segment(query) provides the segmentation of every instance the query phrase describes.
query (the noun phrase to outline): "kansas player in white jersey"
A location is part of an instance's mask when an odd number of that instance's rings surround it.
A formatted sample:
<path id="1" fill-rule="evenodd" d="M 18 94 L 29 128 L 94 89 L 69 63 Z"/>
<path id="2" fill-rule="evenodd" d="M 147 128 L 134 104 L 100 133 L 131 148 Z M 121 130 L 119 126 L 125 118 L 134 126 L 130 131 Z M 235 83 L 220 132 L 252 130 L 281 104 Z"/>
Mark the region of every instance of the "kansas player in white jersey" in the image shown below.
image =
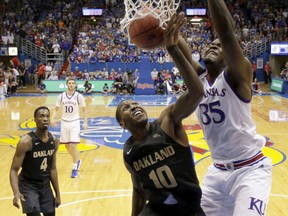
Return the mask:
<path id="1" fill-rule="evenodd" d="M 208 5 L 213 26 L 218 38 L 211 43 L 205 53 L 204 62 L 206 67 L 206 71 L 198 62 L 193 61 L 190 53 L 188 47 L 180 47 L 182 51 L 200 76 L 204 88 L 205 94 L 197 108 L 197 115 L 211 152 L 213 163 L 209 168 L 202 185 L 203 194 L 201 204 L 207 216 L 248 216 L 265 215 L 271 187 L 271 178 L 272 166 L 270 158 L 265 157 L 262 153 L 262 149 L 265 144 L 265 138 L 256 134 L 256 128 L 251 116 L 251 110 L 250 103 L 252 98 L 251 91 L 252 74 L 250 61 L 245 58 L 242 49 L 234 32 L 234 26 L 232 18 L 223 0 L 208 0 Z"/>
<path id="2" fill-rule="evenodd" d="M 68 79 L 66 82 L 68 90 L 60 94 L 57 99 L 56 104 L 55 111 L 52 118 L 52 126 L 56 125 L 57 114 L 60 107 L 62 107 L 61 126 L 60 144 L 65 144 L 67 151 L 71 154 L 73 162 L 73 166 L 71 176 L 72 179 L 78 176 L 78 173 L 81 163 L 78 150 L 77 145 L 74 144 L 80 144 L 80 107 L 83 111 L 84 121 L 83 128 L 87 130 L 87 125 L 86 108 L 85 99 L 80 93 L 75 90 L 76 86 L 76 81 L 73 79 Z"/>
<path id="3" fill-rule="evenodd" d="M 212 158 L 215 163 L 222 164 L 228 163 L 232 161 L 236 161 L 251 157 L 257 154 L 262 149 L 266 142 L 264 137 L 256 134 L 256 127 L 251 117 L 251 110 L 250 101 L 245 100 L 236 94 L 232 86 L 229 85 L 229 80 L 227 76 L 227 72 L 223 71 L 216 79 L 212 85 L 206 78 L 208 73 L 201 74 L 200 78 L 206 91 L 204 97 L 198 107 L 197 112 L 197 116 L 202 127 L 205 138 L 210 148 Z M 241 145 L 230 145 L 233 143 L 241 143 Z"/>

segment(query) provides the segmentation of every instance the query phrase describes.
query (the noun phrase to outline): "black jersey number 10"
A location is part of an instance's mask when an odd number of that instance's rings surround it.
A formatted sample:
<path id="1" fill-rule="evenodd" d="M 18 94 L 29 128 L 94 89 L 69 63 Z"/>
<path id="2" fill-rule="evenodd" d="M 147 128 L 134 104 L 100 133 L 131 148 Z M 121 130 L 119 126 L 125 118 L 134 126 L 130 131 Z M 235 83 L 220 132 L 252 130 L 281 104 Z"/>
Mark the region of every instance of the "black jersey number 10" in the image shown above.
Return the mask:
<path id="1" fill-rule="evenodd" d="M 163 165 L 165 166 L 160 167 L 155 170 L 152 170 L 149 174 L 150 179 L 153 181 L 157 189 L 158 188 L 173 188 L 177 186 L 177 183 L 173 175 L 173 174 L 170 169 L 167 165 Z"/>

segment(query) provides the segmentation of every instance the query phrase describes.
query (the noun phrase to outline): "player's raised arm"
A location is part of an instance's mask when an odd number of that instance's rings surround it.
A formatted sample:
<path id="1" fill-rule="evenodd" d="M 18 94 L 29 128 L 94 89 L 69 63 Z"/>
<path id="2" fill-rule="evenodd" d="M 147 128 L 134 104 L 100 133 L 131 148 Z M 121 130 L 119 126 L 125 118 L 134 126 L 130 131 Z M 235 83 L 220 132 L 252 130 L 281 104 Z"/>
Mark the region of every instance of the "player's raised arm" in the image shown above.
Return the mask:
<path id="1" fill-rule="evenodd" d="M 181 75 L 189 90 L 181 95 L 181 96 L 173 106 L 172 112 L 172 116 L 174 125 L 175 125 L 182 121 L 182 119 L 188 117 L 196 108 L 198 104 L 202 98 L 204 93 L 203 87 L 195 71 L 190 62 L 186 59 L 184 55 L 178 46 L 179 38 L 179 30 L 183 24 L 186 20 L 183 13 L 179 13 L 178 15 L 174 14 L 168 24 L 165 30 L 164 37 L 164 42 L 166 47 Z"/>
<path id="2" fill-rule="evenodd" d="M 251 99 L 251 84 L 252 80 L 251 65 L 248 59 L 244 55 L 243 51 L 235 33 L 234 24 L 230 13 L 223 0 L 208 0 L 208 5 L 212 22 L 218 37 L 220 41 L 221 47 L 223 50 L 224 58 L 228 66 L 228 70 L 227 70 L 229 78 L 242 98 L 247 99 Z M 211 46 L 214 46 L 213 42 Z M 217 44 L 214 45 L 217 46 Z"/>

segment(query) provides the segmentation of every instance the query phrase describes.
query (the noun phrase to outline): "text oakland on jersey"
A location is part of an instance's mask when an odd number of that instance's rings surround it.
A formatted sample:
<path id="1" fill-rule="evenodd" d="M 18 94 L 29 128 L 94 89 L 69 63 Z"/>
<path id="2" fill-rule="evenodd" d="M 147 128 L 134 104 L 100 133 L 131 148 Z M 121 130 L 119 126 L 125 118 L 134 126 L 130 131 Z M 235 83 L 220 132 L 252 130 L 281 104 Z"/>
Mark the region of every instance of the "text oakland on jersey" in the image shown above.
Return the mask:
<path id="1" fill-rule="evenodd" d="M 169 146 L 162 149 L 147 156 L 143 157 L 143 158 L 133 162 L 133 165 L 136 171 L 138 171 L 142 169 L 152 165 L 158 162 L 170 157 L 175 154 L 175 150 L 174 150 L 173 146 Z"/>

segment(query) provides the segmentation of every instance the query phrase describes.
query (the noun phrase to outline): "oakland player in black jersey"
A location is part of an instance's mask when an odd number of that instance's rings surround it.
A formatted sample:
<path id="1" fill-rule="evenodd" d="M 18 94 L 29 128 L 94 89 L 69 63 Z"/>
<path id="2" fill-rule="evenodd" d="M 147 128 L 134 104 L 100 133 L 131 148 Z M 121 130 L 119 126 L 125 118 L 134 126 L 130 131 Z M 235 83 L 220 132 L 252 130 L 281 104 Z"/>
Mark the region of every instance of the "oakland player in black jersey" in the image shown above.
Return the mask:
<path id="1" fill-rule="evenodd" d="M 119 104 L 116 111 L 116 117 L 121 127 L 130 131 L 132 135 L 126 142 L 124 148 L 124 162 L 127 169 L 131 175 L 133 186 L 132 209 L 132 216 L 140 215 L 145 216 L 201 216 L 205 215 L 200 205 L 200 202 L 202 193 L 195 170 L 194 162 L 186 133 L 182 124 L 182 120 L 190 116 L 197 106 L 204 94 L 203 88 L 196 73 L 179 48 L 179 46 L 185 46 L 184 41 L 179 35 L 179 30 L 185 21 L 184 14 L 182 13 L 176 15 L 175 13 L 167 25 L 164 35 L 164 41 L 166 48 L 173 59 L 176 66 L 179 70 L 188 88 L 186 92 L 181 95 L 175 104 L 170 105 L 162 111 L 159 118 L 153 122 L 148 122 L 147 114 L 144 108 L 138 103 L 132 100 L 126 100 Z M 179 59 L 182 59 L 181 64 L 179 64 Z"/>
<path id="2" fill-rule="evenodd" d="M 22 137 L 17 146 L 10 170 L 10 183 L 14 194 L 13 205 L 18 208 L 20 207 L 18 201 L 20 200 L 22 205 L 23 213 L 25 213 L 29 216 L 40 216 L 40 211 L 46 216 L 55 216 L 55 207 L 59 206 L 61 202 L 56 165 L 56 154 L 59 144 L 59 140 L 52 136 L 53 135 L 47 131 L 50 124 L 50 111 L 47 107 L 41 106 L 36 109 L 34 113 L 34 119 L 36 123 L 36 132 L 32 131 Z M 50 184 L 51 181 L 56 196 L 54 197 Z M 18 175 L 19 168 L 22 167 L 20 174 Z"/>

